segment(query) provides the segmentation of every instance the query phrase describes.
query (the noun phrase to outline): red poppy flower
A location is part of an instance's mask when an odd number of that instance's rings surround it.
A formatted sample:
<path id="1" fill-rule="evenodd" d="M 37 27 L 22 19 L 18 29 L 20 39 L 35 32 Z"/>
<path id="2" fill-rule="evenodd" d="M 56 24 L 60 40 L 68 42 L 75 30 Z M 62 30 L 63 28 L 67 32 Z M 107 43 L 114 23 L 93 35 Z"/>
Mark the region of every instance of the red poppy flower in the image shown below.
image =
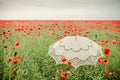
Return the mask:
<path id="1" fill-rule="evenodd" d="M 66 71 L 66 72 L 61 69 L 57 71 L 61 74 L 61 80 L 67 80 L 66 76 L 64 76 L 72 73 L 70 71 Z"/>
<path id="2" fill-rule="evenodd" d="M 64 71 L 62 69 L 58 69 L 60 70 L 58 70 L 56 71 L 60 73 Z"/>
<path id="3" fill-rule="evenodd" d="M 116 40 L 110 40 L 111 45 L 112 44 L 116 44 Z"/>
<path id="4" fill-rule="evenodd" d="M 108 32 L 106 32 L 106 35 L 108 35 Z"/>
<path id="5" fill-rule="evenodd" d="M 14 59 L 12 57 L 8 57 L 8 60 L 11 61 Z"/>
<path id="6" fill-rule="evenodd" d="M 115 74 L 114 70 L 112 70 L 108 73 L 113 76 Z"/>
<path id="7" fill-rule="evenodd" d="M 13 69 L 12 72 L 14 74 L 16 74 L 17 70 L 16 72 L 16 69 Z"/>
<path id="8" fill-rule="evenodd" d="M 111 71 L 107 70 L 105 72 L 106 76 L 111 75 L 112 77 L 115 73 L 114 70 L 109 70 Z"/>
<path id="9" fill-rule="evenodd" d="M 42 27 L 39 27 L 38 30 L 42 30 Z"/>
<path id="10" fill-rule="evenodd" d="M 53 31 L 52 35 L 53 37 L 55 33 Z"/>
<path id="11" fill-rule="evenodd" d="M 66 62 L 66 58 L 62 58 L 61 61 L 61 62 L 65 63 L 63 62 Z"/>
<path id="12" fill-rule="evenodd" d="M 69 61 L 67 62 L 68 66 L 71 66 L 73 64 L 71 63 L 73 62 Z"/>
<path id="13" fill-rule="evenodd" d="M 37 32 L 37 35 L 40 36 L 40 32 Z"/>
<path id="14" fill-rule="evenodd" d="M 93 41 L 96 42 L 95 38 Z"/>
<path id="15" fill-rule="evenodd" d="M 60 40 L 62 37 L 63 36 L 59 36 Z"/>
<path id="16" fill-rule="evenodd" d="M 119 36 L 115 35 L 114 38 L 119 38 Z"/>
<path id="17" fill-rule="evenodd" d="M 19 28 L 16 29 L 20 32 L 21 29 Z"/>
<path id="18" fill-rule="evenodd" d="M 108 77 L 109 71 L 110 70 L 107 70 L 106 69 L 105 73 Z"/>
<path id="19" fill-rule="evenodd" d="M 20 55 L 18 55 L 18 59 L 22 59 L 22 56 Z"/>
<path id="20" fill-rule="evenodd" d="M 70 31 L 67 31 L 67 34 L 70 34 Z"/>
<path id="21" fill-rule="evenodd" d="M 65 75 L 62 74 L 61 76 L 61 80 L 67 80 L 65 76 Z"/>
<path id="22" fill-rule="evenodd" d="M 71 74 L 71 72 L 70 71 L 66 71 L 65 74 Z"/>
<path id="23" fill-rule="evenodd" d="M 84 33 L 84 37 L 87 37 L 86 33 L 85 35 Z"/>
<path id="24" fill-rule="evenodd" d="M 67 36 L 66 32 L 65 34 L 64 32 L 64 36 Z"/>
<path id="25" fill-rule="evenodd" d="M 31 31 L 35 28 L 32 27 L 30 27 L 29 30 Z"/>
<path id="26" fill-rule="evenodd" d="M 77 34 L 73 34 L 73 36 L 77 36 Z"/>
<path id="27" fill-rule="evenodd" d="M 18 48 L 20 46 L 20 42 L 15 42 L 13 46 L 13 48 Z"/>
<path id="28" fill-rule="evenodd" d="M 18 63 L 18 60 L 12 60 L 13 63 L 16 64 Z"/>
<path id="29" fill-rule="evenodd" d="M 101 43 L 103 46 L 105 44 L 105 40 L 102 40 Z"/>
<path id="30" fill-rule="evenodd" d="M 105 50 L 104 48 L 104 53 L 106 56 L 110 56 L 110 50 L 111 49 L 107 48 Z"/>
<path id="31" fill-rule="evenodd" d="M 87 34 L 91 33 L 87 31 L 86 34 Z"/>
<path id="32" fill-rule="evenodd" d="M 103 58 L 99 58 L 97 62 L 99 63 L 97 64 L 99 64 L 103 63 L 104 59 Z"/>
<path id="33" fill-rule="evenodd" d="M 107 65 L 108 64 L 108 60 L 107 59 L 103 61 L 103 64 Z"/>
<path id="34" fill-rule="evenodd" d="M 108 46 L 108 43 L 104 44 L 107 46 Z"/>
<path id="35" fill-rule="evenodd" d="M 118 29 L 117 32 L 120 32 L 120 29 Z"/>
<path id="36" fill-rule="evenodd" d="M 108 43 L 108 40 L 104 41 L 107 43 Z"/>
<path id="37" fill-rule="evenodd" d="M 8 39 L 8 35 L 4 34 L 4 36 L 3 34 L 4 38 Z"/>
<path id="38" fill-rule="evenodd" d="M 4 34 L 6 34 L 5 30 L 3 33 Z"/>

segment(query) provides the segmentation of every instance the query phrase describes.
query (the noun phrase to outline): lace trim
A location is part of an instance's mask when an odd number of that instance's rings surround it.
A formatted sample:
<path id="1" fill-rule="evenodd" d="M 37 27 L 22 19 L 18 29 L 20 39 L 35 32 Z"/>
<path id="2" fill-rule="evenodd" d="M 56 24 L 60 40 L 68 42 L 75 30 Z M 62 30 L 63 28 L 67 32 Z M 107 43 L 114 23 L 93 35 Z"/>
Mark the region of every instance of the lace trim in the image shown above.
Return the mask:
<path id="1" fill-rule="evenodd" d="M 69 51 L 70 50 L 74 52 L 87 51 L 88 51 L 90 47 L 93 47 L 93 45 L 89 46 L 88 45 L 86 49 L 79 48 L 81 49 L 77 50 L 72 49 L 74 48 L 66 49 L 64 44 L 64 47 L 63 45 L 59 45 L 59 46 L 64 48 L 65 51 Z"/>
<path id="2" fill-rule="evenodd" d="M 74 58 L 70 60 L 66 60 L 66 62 L 69 61 L 71 61 L 73 66 L 76 68 L 80 67 L 78 66 L 87 65 L 95 65 L 95 64 L 97 61 L 99 57 L 103 57 L 101 54 L 101 53 L 98 49 L 97 54 L 96 56 L 91 55 L 87 58 L 84 60 L 82 60 L 78 58 L 79 59 L 74 59 Z M 54 58 L 57 64 L 63 64 L 61 61 L 61 59 L 65 56 L 61 55 L 56 55 L 55 53 L 55 49 L 53 49 L 50 53 L 49 51 L 50 56 Z"/>

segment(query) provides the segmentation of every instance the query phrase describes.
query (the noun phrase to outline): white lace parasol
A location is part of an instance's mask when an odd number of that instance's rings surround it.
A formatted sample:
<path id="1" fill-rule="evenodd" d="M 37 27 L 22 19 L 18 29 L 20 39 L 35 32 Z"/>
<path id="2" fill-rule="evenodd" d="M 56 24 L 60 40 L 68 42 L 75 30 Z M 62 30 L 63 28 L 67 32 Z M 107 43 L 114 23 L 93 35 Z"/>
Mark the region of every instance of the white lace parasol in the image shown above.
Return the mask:
<path id="1" fill-rule="evenodd" d="M 67 37 L 66 37 L 61 40 L 56 42 L 52 45 L 49 47 L 49 51 L 48 52 L 50 55 L 51 56 L 54 58 L 57 64 L 61 64 L 62 63 L 61 60 L 62 58 L 66 58 L 68 60 L 66 61 L 71 61 L 73 66 L 76 68 L 82 65 L 84 65 L 88 64 L 92 65 L 96 63 L 99 57 L 103 57 L 104 56 L 101 49 L 101 46 L 100 46 L 95 42 L 91 40 L 86 37 L 73 36 L 69 36 Z"/>

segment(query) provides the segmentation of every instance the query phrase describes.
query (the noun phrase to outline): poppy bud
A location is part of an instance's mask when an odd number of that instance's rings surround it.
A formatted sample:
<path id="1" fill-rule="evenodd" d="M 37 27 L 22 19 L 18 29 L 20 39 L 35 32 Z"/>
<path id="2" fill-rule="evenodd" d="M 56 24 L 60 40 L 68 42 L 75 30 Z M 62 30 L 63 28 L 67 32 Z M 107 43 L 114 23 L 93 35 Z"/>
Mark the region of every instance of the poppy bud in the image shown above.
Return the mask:
<path id="1" fill-rule="evenodd" d="M 7 45 L 3 47 L 5 48 L 9 47 L 7 46 Z"/>
<path id="2" fill-rule="evenodd" d="M 17 52 L 14 52 L 14 58 L 17 54 Z"/>

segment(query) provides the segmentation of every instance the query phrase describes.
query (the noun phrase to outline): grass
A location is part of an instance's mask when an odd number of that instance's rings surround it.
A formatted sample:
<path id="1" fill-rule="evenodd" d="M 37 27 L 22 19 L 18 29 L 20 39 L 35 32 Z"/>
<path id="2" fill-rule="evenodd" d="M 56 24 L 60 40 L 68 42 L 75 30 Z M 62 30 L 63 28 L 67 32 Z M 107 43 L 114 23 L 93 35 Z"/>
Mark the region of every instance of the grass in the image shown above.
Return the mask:
<path id="1" fill-rule="evenodd" d="M 104 48 L 110 48 L 111 52 L 111 56 L 109 57 L 105 57 L 109 60 L 109 64 L 107 65 L 100 64 L 96 64 L 96 66 L 91 65 L 87 65 L 81 66 L 75 70 L 73 66 L 69 66 L 66 64 L 60 64 L 56 65 L 56 63 L 54 59 L 48 55 L 48 50 L 50 45 L 57 41 L 56 38 L 57 36 L 62 35 L 63 37 L 63 33 L 64 31 L 69 29 L 70 28 L 66 28 L 63 32 L 63 30 L 59 30 L 54 26 L 53 26 L 50 24 L 44 24 L 41 31 L 38 32 L 40 32 L 40 36 L 38 36 L 36 35 L 38 31 L 37 29 L 38 25 L 35 25 L 36 27 L 31 33 L 33 32 L 34 33 L 33 37 L 31 34 L 29 35 L 24 35 L 28 32 L 31 32 L 28 30 L 25 31 L 27 32 L 20 31 L 22 32 L 15 31 L 15 28 L 8 27 L 4 28 L 5 31 L 9 30 L 12 32 L 13 36 L 8 36 L 8 39 L 3 38 L 5 37 L 0 37 L 1 41 L 5 39 L 5 43 L 4 44 L 0 43 L 0 79 L 3 80 L 61 80 L 61 76 L 60 73 L 57 72 L 58 69 L 62 69 L 65 71 L 71 71 L 71 74 L 66 76 L 67 78 L 67 80 L 106 80 L 104 79 L 113 80 L 120 80 L 120 75 L 119 77 L 120 71 L 120 58 L 119 60 L 120 54 L 120 45 L 116 45 L 118 46 L 109 43 L 109 46 L 105 46 L 100 44 L 101 39 L 102 40 L 108 40 L 113 39 L 117 41 L 118 42 L 120 42 L 120 37 L 120 33 L 110 31 L 108 35 L 106 35 L 106 30 L 110 30 L 108 29 L 97 30 L 100 26 L 93 29 L 89 31 L 90 33 L 88 36 L 88 38 L 92 40 L 95 39 L 96 39 L 97 43 L 99 44 Z M 21 55 L 22 57 L 18 64 L 13 64 L 12 62 L 8 61 L 8 57 L 12 56 L 15 60 L 18 57 L 14 57 L 14 52 L 17 52 L 17 55 Z M 114 70 L 115 73 L 112 77 L 111 75 L 107 76 L 106 77 L 105 70 Z M 16 41 L 19 41 L 20 43 L 20 47 L 13 49 L 12 46 Z M 55 28 L 55 35 L 51 36 L 53 35 L 48 34 L 51 28 Z M 82 30 L 82 34 L 78 36 L 82 36 L 85 34 L 86 30 Z M 118 34 L 119 38 L 114 39 L 114 36 Z M 15 74 L 11 71 L 14 69 L 17 71 L 16 74 Z M 62 24 L 60 24 L 60 27 L 62 28 L 65 26 Z M 74 32 L 68 35 L 69 36 L 77 32 Z M 89 28 L 88 26 L 84 24 L 85 28 L 86 27 Z M 4 46 L 9 46 L 6 48 L 4 48 Z M 44 27 L 47 25 L 47 28 Z M 95 36 L 96 34 L 97 36 L 97 37 Z M 79 24 L 82 25 L 83 25 L 83 24 Z M 2 34 L 2 29 L 1 32 Z"/>

